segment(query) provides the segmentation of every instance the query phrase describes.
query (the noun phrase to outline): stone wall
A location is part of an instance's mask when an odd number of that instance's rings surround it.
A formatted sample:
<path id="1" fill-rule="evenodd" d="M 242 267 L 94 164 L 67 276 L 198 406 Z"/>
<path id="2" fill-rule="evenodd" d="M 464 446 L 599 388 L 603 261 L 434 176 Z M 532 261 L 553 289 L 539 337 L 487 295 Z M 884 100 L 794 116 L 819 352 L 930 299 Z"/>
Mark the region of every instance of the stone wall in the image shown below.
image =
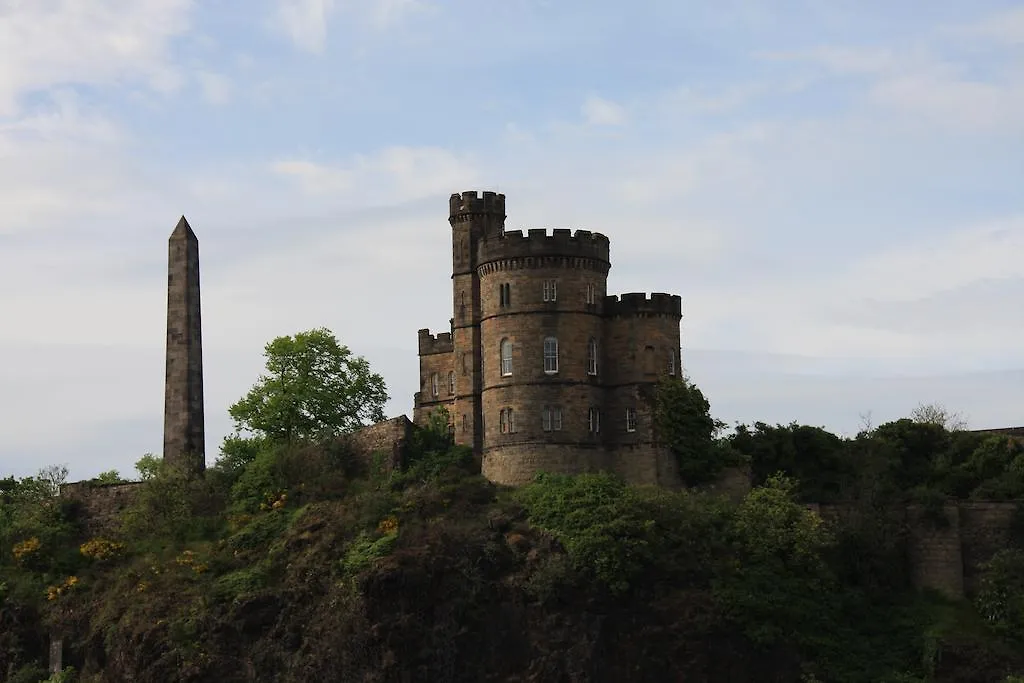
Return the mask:
<path id="1" fill-rule="evenodd" d="M 999 550 L 1009 547 L 1013 539 L 1015 521 L 1018 505 L 1014 502 L 985 502 L 964 502 L 959 504 L 960 524 L 964 572 L 964 586 L 967 594 L 972 594 L 977 587 L 977 582 L 980 566 L 989 560 Z"/>
<path id="2" fill-rule="evenodd" d="M 140 482 L 128 482 L 113 484 L 105 484 L 88 481 L 63 484 L 60 489 L 61 497 L 74 501 L 79 504 L 87 535 L 92 536 L 112 535 L 118 531 L 120 523 L 119 515 L 133 500 Z"/>
<path id="3" fill-rule="evenodd" d="M 964 562 L 959 509 L 955 503 L 945 504 L 941 511 L 930 511 L 918 505 L 907 506 L 908 550 L 913 585 L 919 589 L 930 589 L 954 599 L 964 597 Z"/>
<path id="4" fill-rule="evenodd" d="M 404 463 L 408 441 L 414 425 L 404 414 L 400 416 L 368 426 L 342 437 L 342 441 L 353 453 L 368 465 L 372 464 L 374 454 L 382 454 L 386 470 L 399 469 Z"/>
<path id="5" fill-rule="evenodd" d="M 906 524 L 907 555 L 914 587 L 921 589 L 932 589 L 956 600 L 974 594 L 981 567 L 998 551 L 1009 546 L 1013 539 L 1014 527 L 1018 504 L 1014 502 L 965 501 L 947 503 L 941 511 L 927 511 L 923 506 L 911 505 L 892 512 Z M 844 504 L 824 505 L 808 505 L 828 522 L 850 521 L 857 512 L 856 507 Z"/>

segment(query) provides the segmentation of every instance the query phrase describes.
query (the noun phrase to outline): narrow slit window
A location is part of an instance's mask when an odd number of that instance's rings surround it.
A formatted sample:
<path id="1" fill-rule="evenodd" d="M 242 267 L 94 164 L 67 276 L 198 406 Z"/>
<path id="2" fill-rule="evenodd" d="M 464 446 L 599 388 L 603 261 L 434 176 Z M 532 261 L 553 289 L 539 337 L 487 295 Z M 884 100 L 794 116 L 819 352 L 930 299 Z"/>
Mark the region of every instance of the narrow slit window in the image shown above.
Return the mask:
<path id="1" fill-rule="evenodd" d="M 437 373 L 433 373 L 431 376 L 431 390 L 433 398 L 439 396 L 439 379 Z"/>
<path id="2" fill-rule="evenodd" d="M 506 338 L 501 341 L 500 348 L 500 360 L 501 376 L 511 376 L 513 372 L 512 359 L 512 350 L 513 352 L 512 342 Z"/>
<path id="3" fill-rule="evenodd" d="M 626 432 L 635 432 L 637 428 L 637 414 L 635 408 L 626 408 Z"/>
<path id="4" fill-rule="evenodd" d="M 598 409 L 594 407 L 591 407 L 588 412 L 588 431 L 595 434 L 600 431 L 600 413 Z"/>
<path id="5" fill-rule="evenodd" d="M 595 376 L 598 374 L 598 349 L 597 340 L 594 338 L 590 338 L 587 347 L 587 369 L 588 375 Z"/>
<path id="6" fill-rule="evenodd" d="M 544 372 L 550 374 L 554 374 L 558 372 L 559 366 L 559 361 L 558 340 L 554 337 L 548 337 L 544 339 L 543 348 Z"/>
<path id="7" fill-rule="evenodd" d="M 454 395 L 456 392 L 456 375 L 454 371 L 450 371 L 448 377 L 448 391 L 449 395 Z"/>

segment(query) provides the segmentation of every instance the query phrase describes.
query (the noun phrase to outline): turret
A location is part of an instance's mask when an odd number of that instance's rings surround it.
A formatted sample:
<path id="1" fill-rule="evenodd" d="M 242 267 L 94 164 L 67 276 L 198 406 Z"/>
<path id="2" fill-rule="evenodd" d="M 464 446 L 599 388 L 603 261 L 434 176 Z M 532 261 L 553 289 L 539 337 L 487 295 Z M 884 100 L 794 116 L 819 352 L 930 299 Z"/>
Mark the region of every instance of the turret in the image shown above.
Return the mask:
<path id="1" fill-rule="evenodd" d="M 474 237 L 480 237 L 500 234 L 504 230 L 505 212 L 505 195 L 489 191 L 485 191 L 479 194 L 475 191 L 467 191 L 460 194 L 452 194 L 449 201 L 450 207 L 449 223 L 455 228 L 457 223 L 469 223 Z"/>

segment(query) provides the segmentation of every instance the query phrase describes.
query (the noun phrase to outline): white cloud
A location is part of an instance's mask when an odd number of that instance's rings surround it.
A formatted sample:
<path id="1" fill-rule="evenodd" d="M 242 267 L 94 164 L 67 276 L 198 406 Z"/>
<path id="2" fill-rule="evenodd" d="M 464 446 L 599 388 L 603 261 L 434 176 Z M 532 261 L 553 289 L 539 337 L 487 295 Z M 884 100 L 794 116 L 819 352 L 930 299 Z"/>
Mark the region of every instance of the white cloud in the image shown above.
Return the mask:
<path id="1" fill-rule="evenodd" d="M 334 11 L 335 0 L 279 0 L 277 7 L 276 18 L 280 23 L 280 27 L 297 47 L 312 53 L 323 53 L 326 44 L 329 15 Z"/>
<path id="2" fill-rule="evenodd" d="M 231 94 L 231 85 L 228 79 L 223 75 L 209 71 L 200 71 L 196 76 L 198 82 L 202 93 L 205 100 L 209 103 L 216 106 L 224 105 L 230 100 Z"/>
<path id="3" fill-rule="evenodd" d="M 21 108 L 19 102 L 23 94 L 70 83 L 87 83 L 109 85 L 127 80 L 143 82 L 156 89 L 171 90 L 181 82 L 167 56 L 169 41 L 187 29 L 192 0 L 55 0 L 51 2 L 16 2 L 0 14 L 0 116 L 15 116 Z"/>
<path id="4" fill-rule="evenodd" d="M 427 8 L 426 3 L 421 0 L 278 0 L 271 23 L 276 29 L 283 32 L 297 48 L 315 54 L 322 54 L 327 46 L 330 25 L 333 15 L 344 12 L 358 22 L 380 29 L 388 28 L 406 17 L 413 12 Z"/>
<path id="5" fill-rule="evenodd" d="M 580 108 L 586 124 L 598 126 L 616 126 L 624 124 L 626 120 L 626 111 L 621 105 L 606 99 L 595 96 L 589 96 Z"/>
<path id="6" fill-rule="evenodd" d="M 434 195 L 446 195 L 450 189 L 473 185 L 480 177 L 471 159 L 441 148 L 393 146 L 385 148 L 369 155 L 358 155 L 341 164 L 322 164 L 305 160 L 281 160 L 270 165 L 272 172 L 294 179 L 302 191 L 310 195 L 341 195 L 355 198 L 361 203 L 398 203 Z"/>
<path id="7" fill-rule="evenodd" d="M 1024 46 L 1024 7 L 1016 7 L 984 17 L 975 22 L 964 25 L 949 27 L 939 33 L 943 36 L 988 41 L 1011 46 Z"/>

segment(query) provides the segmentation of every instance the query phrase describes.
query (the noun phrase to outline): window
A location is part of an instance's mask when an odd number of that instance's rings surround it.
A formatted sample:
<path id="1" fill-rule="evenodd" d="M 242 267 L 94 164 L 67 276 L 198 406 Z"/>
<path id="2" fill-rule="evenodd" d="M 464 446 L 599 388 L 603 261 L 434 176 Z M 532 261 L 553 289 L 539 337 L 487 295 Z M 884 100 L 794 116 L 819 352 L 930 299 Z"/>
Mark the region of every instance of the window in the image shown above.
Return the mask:
<path id="1" fill-rule="evenodd" d="M 668 356 L 668 372 L 669 376 L 675 376 L 676 372 L 675 352 L 670 350 Z"/>
<path id="2" fill-rule="evenodd" d="M 600 430 L 600 413 L 598 409 L 594 407 L 591 407 L 588 412 L 588 428 L 591 433 L 598 433 Z"/>
<path id="3" fill-rule="evenodd" d="M 456 377 L 454 371 L 450 371 L 448 377 L 448 391 L 449 395 L 454 395 L 456 387 Z"/>
<path id="4" fill-rule="evenodd" d="M 596 286 L 592 283 L 588 283 L 586 287 L 586 293 L 585 300 L 586 304 L 591 305 L 596 303 Z"/>
<path id="5" fill-rule="evenodd" d="M 500 307 L 506 307 L 511 305 L 511 300 L 510 283 L 504 283 L 499 285 L 499 291 Z"/>
<path id="6" fill-rule="evenodd" d="M 543 300 L 546 302 L 553 302 L 557 300 L 557 280 L 545 280 L 543 284 Z"/>
<path id="7" fill-rule="evenodd" d="M 550 374 L 558 373 L 558 342 L 557 338 L 551 337 L 544 338 L 543 346 L 544 372 Z"/>
<path id="8" fill-rule="evenodd" d="M 655 350 L 653 346 L 646 346 L 645 348 L 643 360 L 644 372 L 647 374 L 655 374 L 657 371 L 656 364 Z"/>
<path id="9" fill-rule="evenodd" d="M 637 414 L 635 408 L 626 408 L 626 432 L 635 432 L 637 427 Z"/>
<path id="10" fill-rule="evenodd" d="M 439 395 L 439 379 L 437 373 L 433 373 L 431 376 L 431 391 L 433 396 L 436 397 Z"/>
<path id="11" fill-rule="evenodd" d="M 506 338 L 500 342 L 500 360 L 501 376 L 512 376 L 512 342 Z"/>
<path id="12" fill-rule="evenodd" d="M 542 427 L 543 431 L 561 431 L 562 427 L 562 411 L 560 406 L 544 406 L 542 414 Z"/>
<path id="13" fill-rule="evenodd" d="M 587 349 L 587 369 L 588 375 L 594 376 L 598 374 L 598 348 L 596 338 L 589 338 Z"/>
<path id="14" fill-rule="evenodd" d="M 500 432 L 504 434 L 507 433 L 514 433 L 514 416 L 512 408 L 506 408 L 499 411 L 499 424 Z"/>
<path id="15" fill-rule="evenodd" d="M 462 416 L 462 432 L 464 433 L 468 432 L 468 416 L 464 413 Z"/>

